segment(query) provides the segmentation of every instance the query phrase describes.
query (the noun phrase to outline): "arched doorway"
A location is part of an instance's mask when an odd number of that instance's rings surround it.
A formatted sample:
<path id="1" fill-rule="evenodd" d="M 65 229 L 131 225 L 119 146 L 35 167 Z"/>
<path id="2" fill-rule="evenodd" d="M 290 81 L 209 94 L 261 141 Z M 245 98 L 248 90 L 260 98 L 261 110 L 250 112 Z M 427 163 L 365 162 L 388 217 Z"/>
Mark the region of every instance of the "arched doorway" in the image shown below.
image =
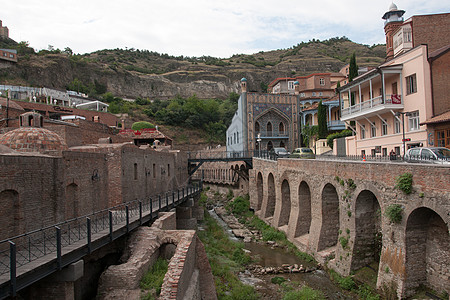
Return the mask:
<path id="1" fill-rule="evenodd" d="M 257 187 L 257 200 L 256 209 L 258 212 L 261 208 L 263 199 L 263 178 L 261 172 L 259 172 L 257 176 L 257 181 L 256 185 Z"/>
<path id="2" fill-rule="evenodd" d="M 299 210 L 297 223 L 294 235 L 295 238 L 302 235 L 309 234 L 311 223 L 311 196 L 310 189 L 308 185 L 304 180 L 300 184 L 298 192 L 299 206 Z"/>
<path id="3" fill-rule="evenodd" d="M 352 259 L 351 270 L 357 270 L 367 265 L 371 265 L 371 268 L 378 271 L 378 263 L 379 263 L 382 246 L 381 221 L 381 211 L 379 203 L 375 195 L 371 191 L 365 190 L 360 192 L 355 203 L 355 225 L 353 253 Z"/>
<path id="4" fill-rule="evenodd" d="M 269 151 L 273 148 L 273 144 L 272 141 L 269 141 L 267 144 L 267 151 Z"/>
<path id="5" fill-rule="evenodd" d="M 417 289 L 421 285 L 433 289 L 439 293 L 450 292 L 450 281 L 442 279 L 450 274 L 450 247 L 449 228 L 439 214 L 428 208 L 422 207 L 416 209 L 409 215 L 406 225 L 406 278 L 404 290 L 407 296 L 411 296 Z"/>
<path id="6" fill-rule="evenodd" d="M 24 226 L 23 221 L 23 215 L 22 208 L 20 204 L 19 193 L 16 191 L 11 189 L 0 192 L 0 210 L 3 214 L 4 218 L 4 222 L 2 222 L 2 227 L 0 230 L 0 241 L 23 233 Z"/>
<path id="7" fill-rule="evenodd" d="M 291 207 L 290 190 L 289 183 L 286 179 L 282 181 L 281 190 L 281 208 L 278 226 L 281 226 L 288 225 L 290 215 Z"/>
<path id="8" fill-rule="evenodd" d="M 322 210 L 321 214 L 322 222 L 319 240 L 318 247 L 317 251 L 321 251 L 329 247 L 336 245 L 338 239 L 339 221 L 339 200 L 338 195 L 335 188 L 332 184 L 328 183 L 325 186 L 322 192 Z"/>
<path id="9" fill-rule="evenodd" d="M 275 209 L 275 200 L 276 202 L 275 193 L 275 188 L 274 177 L 271 172 L 268 176 L 268 190 L 267 205 L 265 215 L 266 219 L 268 217 L 273 217 Z"/>

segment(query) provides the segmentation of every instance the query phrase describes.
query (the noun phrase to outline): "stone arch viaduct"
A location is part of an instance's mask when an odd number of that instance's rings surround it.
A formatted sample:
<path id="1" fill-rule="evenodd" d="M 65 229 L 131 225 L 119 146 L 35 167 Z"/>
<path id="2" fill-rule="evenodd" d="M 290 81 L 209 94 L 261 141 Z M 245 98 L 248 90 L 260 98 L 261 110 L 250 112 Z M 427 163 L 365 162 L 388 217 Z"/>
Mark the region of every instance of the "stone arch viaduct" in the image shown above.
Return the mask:
<path id="1" fill-rule="evenodd" d="M 378 270 L 377 287 L 381 289 L 386 288 L 395 288 L 399 297 L 409 297 L 421 284 L 438 291 L 450 293 L 450 245 L 449 232 L 450 210 L 450 166 L 397 163 L 384 163 L 289 159 L 281 159 L 275 161 L 253 158 L 253 168 L 249 174 L 249 188 L 251 205 L 260 218 L 287 234 L 288 239 L 302 251 L 312 254 L 319 262 L 324 263 L 344 276 L 360 268 L 369 265 Z M 408 195 L 396 188 L 396 177 L 406 173 L 413 173 L 413 192 Z M 386 212 L 394 207 L 401 207 L 401 222 L 393 223 Z"/>

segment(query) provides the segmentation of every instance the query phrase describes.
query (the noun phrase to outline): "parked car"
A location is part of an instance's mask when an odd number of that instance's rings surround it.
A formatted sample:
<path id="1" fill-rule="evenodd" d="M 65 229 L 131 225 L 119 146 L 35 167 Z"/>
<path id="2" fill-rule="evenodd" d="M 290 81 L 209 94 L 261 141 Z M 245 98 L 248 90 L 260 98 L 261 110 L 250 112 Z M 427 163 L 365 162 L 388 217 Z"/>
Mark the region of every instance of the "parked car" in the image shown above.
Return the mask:
<path id="1" fill-rule="evenodd" d="M 443 147 L 417 147 L 409 149 L 405 155 L 405 160 L 409 162 L 424 162 L 444 164 L 450 164 L 450 149 Z"/>
<path id="2" fill-rule="evenodd" d="M 310 148 L 303 147 L 301 148 L 296 148 L 289 157 L 292 158 L 298 158 L 313 159 L 315 158 L 315 154 L 314 153 Z"/>
<path id="3" fill-rule="evenodd" d="M 284 148 L 282 147 L 278 147 L 280 148 L 273 148 L 269 150 L 269 157 L 272 159 L 276 159 L 284 157 L 289 157 L 290 153 Z"/>

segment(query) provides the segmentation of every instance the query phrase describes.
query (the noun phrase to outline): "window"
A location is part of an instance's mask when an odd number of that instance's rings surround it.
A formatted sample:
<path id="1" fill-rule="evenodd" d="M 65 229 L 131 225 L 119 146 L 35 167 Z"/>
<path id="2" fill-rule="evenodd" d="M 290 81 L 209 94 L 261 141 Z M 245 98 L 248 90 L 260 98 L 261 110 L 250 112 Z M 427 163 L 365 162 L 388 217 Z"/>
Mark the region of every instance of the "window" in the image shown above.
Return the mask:
<path id="1" fill-rule="evenodd" d="M 323 94 L 323 92 L 319 92 L 319 96 L 322 96 Z"/>
<path id="2" fill-rule="evenodd" d="M 422 159 L 428 159 L 426 160 L 434 159 L 435 159 L 435 158 L 431 151 L 427 149 L 422 149 L 421 156 Z"/>
<path id="3" fill-rule="evenodd" d="M 294 81 L 288 81 L 288 90 L 293 90 L 294 88 Z"/>
<path id="4" fill-rule="evenodd" d="M 268 122 L 267 125 L 267 130 L 266 130 L 269 135 L 269 132 L 271 136 L 272 130 L 272 126 L 271 122 Z"/>
<path id="5" fill-rule="evenodd" d="M 388 127 L 387 122 L 385 119 L 383 123 L 382 121 L 382 129 L 381 127 L 382 131 L 381 134 L 383 135 L 387 135 L 388 133 Z"/>
<path id="6" fill-rule="evenodd" d="M 420 112 L 417 111 L 409 113 L 408 117 L 409 127 L 409 131 L 415 131 L 420 129 L 419 122 L 419 113 Z"/>
<path id="7" fill-rule="evenodd" d="M 372 126 L 371 124 L 371 137 L 376 137 L 376 126 Z"/>
<path id="8" fill-rule="evenodd" d="M 401 131 L 400 127 L 401 128 L 400 122 L 396 117 L 394 120 L 394 133 L 398 134 L 398 133 L 402 132 Z"/>
<path id="9" fill-rule="evenodd" d="M 316 92 L 312 92 L 312 96 L 316 96 Z"/>
<path id="10" fill-rule="evenodd" d="M 301 94 L 300 92 L 300 97 L 305 97 L 305 93 L 303 91 Z"/>
<path id="11" fill-rule="evenodd" d="M 282 122 L 280 122 L 279 127 L 279 132 L 280 134 L 284 134 L 284 130 L 285 132 L 284 127 L 284 123 Z"/>
<path id="12" fill-rule="evenodd" d="M 361 125 L 363 126 L 360 126 L 361 135 L 361 139 L 365 139 L 366 138 L 365 125 Z"/>
<path id="13" fill-rule="evenodd" d="M 382 156 L 387 156 L 387 148 L 382 148 Z"/>
<path id="14" fill-rule="evenodd" d="M 417 91 L 417 85 L 416 74 L 414 74 L 407 77 L 406 78 L 407 95 L 418 92 Z"/>
<path id="15" fill-rule="evenodd" d="M 134 180 L 137 180 L 138 178 L 138 172 L 137 163 L 134 163 Z"/>
<path id="16" fill-rule="evenodd" d="M 170 165 L 169 163 L 167 169 L 168 167 L 168 177 L 170 177 Z"/>
<path id="17" fill-rule="evenodd" d="M 320 78 L 319 81 L 320 85 L 323 86 L 325 85 L 325 79 L 324 78 Z"/>
<path id="18" fill-rule="evenodd" d="M 237 143 L 239 143 L 239 132 L 237 132 Z"/>
<path id="19" fill-rule="evenodd" d="M 156 164 L 153 164 L 153 169 L 152 167 L 153 174 L 153 178 L 156 178 Z"/>

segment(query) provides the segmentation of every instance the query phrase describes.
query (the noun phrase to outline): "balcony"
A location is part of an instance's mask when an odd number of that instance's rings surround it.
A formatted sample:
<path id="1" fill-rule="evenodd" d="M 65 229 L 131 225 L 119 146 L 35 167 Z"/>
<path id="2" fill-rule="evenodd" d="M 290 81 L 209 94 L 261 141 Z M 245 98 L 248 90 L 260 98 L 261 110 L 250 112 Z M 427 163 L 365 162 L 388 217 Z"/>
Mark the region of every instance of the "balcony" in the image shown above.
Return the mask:
<path id="1" fill-rule="evenodd" d="M 369 100 L 358 103 L 348 108 L 342 109 L 341 114 L 341 120 L 346 121 L 358 119 L 365 117 L 369 117 L 373 115 L 386 113 L 392 110 L 396 110 L 403 109 L 404 107 L 403 99 L 402 95 L 391 95 L 385 94 L 385 101 L 383 101 L 383 97 L 381 96 L 376 97 Z"/>
<path id="2" fill-rule="evenodd" d="M 263 139 L 288 139 L 289 137 L 289 132 L 287 131 L 259 131 L 261 132 L 256 132 L 256 136 L 258 136 L 259 133 L 260 138 Z"/>
<path id="3" fill-rule="evenodd" d="M 345 122 L 338 120 L 334 120 L 332 121 L 328 121 L 327 126 L 329 131 L 330 130 L 344 130 L 346 127 Z"/>

